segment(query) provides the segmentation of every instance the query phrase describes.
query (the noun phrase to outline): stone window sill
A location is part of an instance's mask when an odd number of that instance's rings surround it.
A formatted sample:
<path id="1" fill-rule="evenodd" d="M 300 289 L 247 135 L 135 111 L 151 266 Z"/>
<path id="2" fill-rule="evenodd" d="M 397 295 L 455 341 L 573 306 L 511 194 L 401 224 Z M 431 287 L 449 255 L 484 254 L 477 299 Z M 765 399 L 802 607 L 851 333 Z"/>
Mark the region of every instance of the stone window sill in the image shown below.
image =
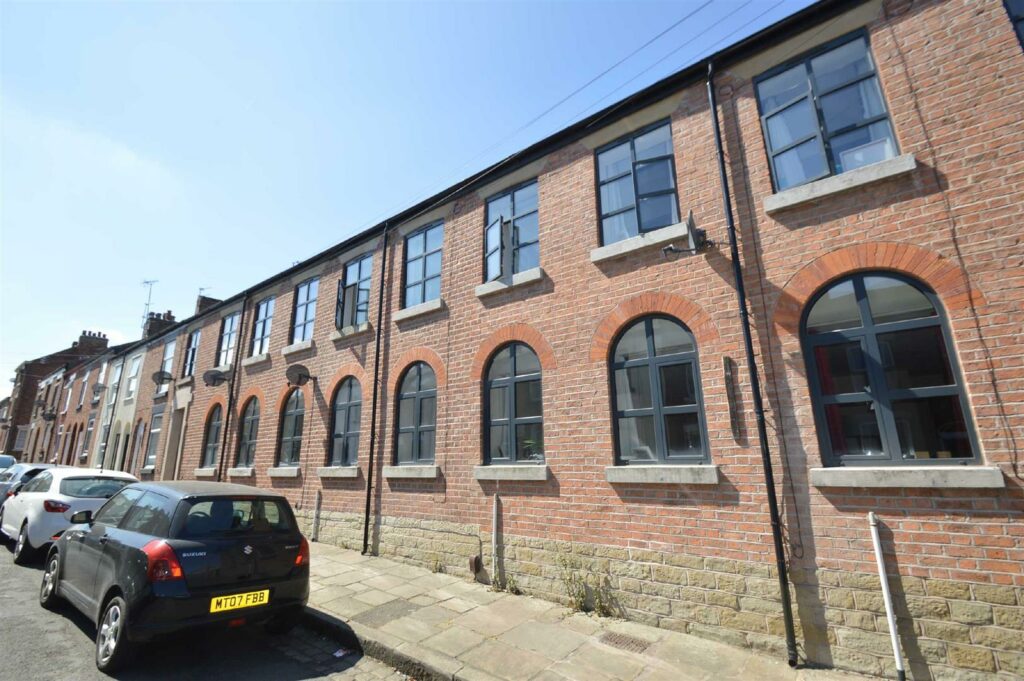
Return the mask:
<path id="1" fill-rule="evenodd" d="M 399 310 L 393 314 L 393 320 L 397 322 L 417 317 L 439 311 L 444 308 L 444 302 L 442 297 L 437 299 Z"/>
<path id="2" fill-rule="evenodd" d="M 359 473 L 359 467 L 354 466 L 338 466 L 320 467 L 316 469 L 317 476 L 321 478 L 357 478 Z"/>
<path id="3" fill-rule="evenodd" d="M 482 298 L 499 293 L 542 280 L 546 276 L 544 271 L 541 267 L 536 267 L 514 274 L 510 283 L 496 280 L 479 285 L 475 288 L 475 294 L 478 298 Z"/>
<path id="4" fill-rule="evenodd" d="M 550 469 L 546 465 L 528 464 L 492 464 L 490 465 L 478 465 L 474 467 L 473 476 L 475 480 L 512 481 L 547 481 Z"/>
<path id="5" fill-rule="evenodd" d="M 394 479 L 435 479 L 439 477 L 440 473 L 439 465 L 405 465 L 401 466 L 383 466 L 383 477 Z"/>
<path id="6" fill-rule="evenodd" d="M 241 360 L 241 366 L 244 367 L 255 366 L 270 361 L 270 353 L 261 353 L 263 354 L 254 355 Z"/>
<path id="7" fill-rule="evenodd" d="M 609 483 L 661 484 L 716 485 L 719 480 L 718 466 L 714 465 L 627 465 L 605 467 L 606 478 Z"/>
<path id="8" fill-rule="evenodd" d="M 197 478 L 212 478 L 216 477 L 216 468 L 212 467 L 203 467 L 194 469 L 194 476 Z"/>
<path id="9" fill-rule="evenodd" d="M 313 339 L 307 339 L 309 340 L 297 342 L 283 348 L 281 351 L 282 356 L 287 357 L 312 350 L 314 347 Z"/>
<path id="10" fill-rule="evenodd" d="M 230 477 L 254 477 L 254 467 L 233 467 L 229 468 L 227 472 Z"/>
<path id="11" fill-rule="evenodd" d="M 331 333 L 330 340 L 335 341 L 342 341 L 367 332 L 369 331 L 371 327 L 367 321 L 361 324 L 346 326 Z"/>
<path id="12" fill-rule="evenodd" d="M 140 475 L 150 475 L 154 474 L 155 470 L 155 466 L 146 466 L 139 470 Z"/>
<path id="13" fill-rule="evenodd" d="M 298 466 L 280 466 L 278 467 L 272 467 L 267 470 L 267 475 L 272 478 L 298 478 L 299 476 L 300 470 Z"/>
<path id="14" fill-rule="evenodd" d="M 771 215 L 777 212 L 836 195 L 849 190 L 913 171 L 917 164 L 914 154 L 905 154 L 893 158 L 778 192 L 764 199 L 763 206 L 766 213 Z"/>
<path id="15" fill-rule="evenodd" d="M 1005 481 L 1000 468 L 992 466 L 902 466 L 864 467 L 849 466 L 828 468 L 814 468 L 810 470 L 810 482 L 814 487 L 867 488 L 921 488 L 932 489 L 1005 488 Z"/>
<path id="16" fill-rule="evenodd" d="M 186 387 L 193 384 L 194 379 L 195 378 L 191 375 L 180 378 L 175 385 L 176 388 Z"/>
<path id="17" fill-rule="evenodd" d="M 601 263 L 623 257 L 636 252 L 657 246 L 665 245 L 675 241 L 686 241 L 688 237 L 688 230 L 686 222 L 681 222 L 600 247 L 590 250 L 590 259 L 592 263 Z"/>
<path id="18" fill-rule="evenodd" d="M 223 365 L 217 366 L 212 370 L 227 374 L 225 373 L 231 372 L 232 368 L 230 364 Z"/>

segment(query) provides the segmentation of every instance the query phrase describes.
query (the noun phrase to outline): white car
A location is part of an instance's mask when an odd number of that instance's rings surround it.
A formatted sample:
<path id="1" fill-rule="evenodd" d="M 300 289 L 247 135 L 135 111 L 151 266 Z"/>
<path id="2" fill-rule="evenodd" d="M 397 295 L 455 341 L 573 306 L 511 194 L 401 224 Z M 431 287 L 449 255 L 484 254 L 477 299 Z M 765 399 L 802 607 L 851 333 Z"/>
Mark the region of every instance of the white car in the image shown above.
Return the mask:
<path id="1" fill-rule="evenodd" d="M 22 486 L 18 493 L 6 500 L 0 525 L 0 532 L 15 540 L 14 561 L 19 564 L 26 564 L 37 551 L 50 543 L 71 524 L 71 515 L 84 510 L 95 512 L 112 496 L 127 485 L 139 481 L 134 476 L 118 471 L 65 467 L 45 469 Z"/>

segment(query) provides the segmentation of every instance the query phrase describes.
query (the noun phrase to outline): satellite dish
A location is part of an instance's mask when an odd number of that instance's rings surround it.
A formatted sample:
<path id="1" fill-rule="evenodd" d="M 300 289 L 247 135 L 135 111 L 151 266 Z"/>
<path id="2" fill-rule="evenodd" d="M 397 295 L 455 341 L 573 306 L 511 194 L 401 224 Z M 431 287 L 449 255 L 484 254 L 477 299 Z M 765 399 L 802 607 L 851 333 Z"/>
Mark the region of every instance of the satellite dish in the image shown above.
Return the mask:
<path id="1" fill-rule="evenodd" d="M 93 394 L 98 396 L 105 390 L 107 386 L 101 383 L 98 383 L 93 386 L 92 390 Z"/>
<path id="2" fill-rule="evenodd" d="M 227 372 L 223 372 L 215 369 L 207 370 L 203 375 L 203 381 L 206 386 L 211 387 L 216 387 L 222 384 L 228 380 Z"/>
<path id="3" fill-rule="evenodd" d="M 686 221 L 688 240 L 688 245 L 691 252 L 698 252 L 704 249 L 707 243 L 707 239 L 706 230 L 701 229 L 697 229 L 692 209 L 690 210 Z"/>
<path id="4" fill-rule="evenodd" d="M 173 375 L 169 372 L 160 370 L 152 373 L 152 378 L 153 382 L 157 385 L 163 385 L 169 383 L 173 380 Z"/>
<path id="5" fill-rule="evenodd" d="M 43 412 L 42 416 L 43 420 L 48 422 L 56 420 L 56 413 L 52 411 Z"/>
<path id="6" fill-rule="evenodd" d="M 286 377 L 289 385 L 302 386 L 306 384 L 310 380 L 311 376 L 308 369 L 304 365 L 296 364 L 288 367 L 286 371 Z"/>

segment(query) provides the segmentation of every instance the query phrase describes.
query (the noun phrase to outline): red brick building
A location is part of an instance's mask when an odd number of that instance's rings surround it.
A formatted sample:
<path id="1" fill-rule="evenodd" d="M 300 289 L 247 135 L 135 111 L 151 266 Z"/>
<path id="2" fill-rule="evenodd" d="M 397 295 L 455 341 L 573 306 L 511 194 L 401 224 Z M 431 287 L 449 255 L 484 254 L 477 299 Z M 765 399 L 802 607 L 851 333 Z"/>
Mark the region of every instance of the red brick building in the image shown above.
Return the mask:
<path id="1" fill-rule="evenodd" d="M 632 619 L 785 655 L 785 628 L 750 374 L 747 367 L 704 60 L 317 256 L 198 313 L 147 342 L 132 432 L 145 434 L 125 466 L 150 477 L 232 479 L 287 493 L 310 534 L 359 549 L 366 529 L 371 551 L 473 577 L 471 558 L 482 557 L 481 579 L 514 579 L 528 593 L 565 601 L 562 564 L 576 565 L 612 611 Z M 1009 7 L 998 0 L 825 0 L 711 57 L 722 144 L 755 355 L 766 405 L 767 444 L 778 495 L 800 660 L 871 673 L 892 674 L 892 659 L 866 513 L 880 516 L 904 655 L 915 678 L 1009 679 L 1024 674 L 1024 495 L 1020 458 L 1024 425 L 1024 77 L 1024 54 Z M 687 214 L 713 243 L 691 253 Z M 490 552 L 496 530 L 498 565 Z"/>

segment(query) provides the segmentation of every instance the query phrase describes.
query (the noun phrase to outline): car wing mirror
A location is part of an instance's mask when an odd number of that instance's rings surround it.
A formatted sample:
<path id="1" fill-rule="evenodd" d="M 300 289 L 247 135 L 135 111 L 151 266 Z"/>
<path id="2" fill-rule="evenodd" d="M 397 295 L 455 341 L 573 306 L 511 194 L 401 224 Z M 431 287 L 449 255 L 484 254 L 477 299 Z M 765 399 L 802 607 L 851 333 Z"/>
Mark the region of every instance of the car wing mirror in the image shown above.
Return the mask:
<path id="1" fill-rule="evenodd" d="M 92 520 L 92 511 L 88 510 L 85 510 L 74 513 L 69 520 L 73 524 L 91 524 Z"/>

